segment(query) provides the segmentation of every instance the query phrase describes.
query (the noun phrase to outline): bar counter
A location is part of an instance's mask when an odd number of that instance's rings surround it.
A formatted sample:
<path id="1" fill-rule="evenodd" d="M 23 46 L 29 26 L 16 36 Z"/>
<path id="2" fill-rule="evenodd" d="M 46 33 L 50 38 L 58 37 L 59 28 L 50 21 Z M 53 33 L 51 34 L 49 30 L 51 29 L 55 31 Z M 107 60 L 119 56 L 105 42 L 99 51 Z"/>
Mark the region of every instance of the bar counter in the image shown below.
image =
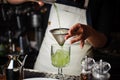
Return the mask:
<path id="1" fill-rule="evenodd" d="M 35 70 L 31 69 L 25 69 L 24 72 L 24 79 L 31 78 L 51 78 L 56 79 L 55 75 L 56 77 L 56 74 L 49 73 L 39 72 Z M 67 75 L 63 75 L 65 76 L 64 80 L 80 80 L 80 76 Z M 120 74 L 110 74 L 111 76 L 109 80 L 120 80 Z"/>
<path id="2" fill-rule="evenodd" d="M 31 78 L 40 78 L 38 77 L 47 78 L 52 78 L 56 79 L 56 75 L 58 74 L 47 73 L 43 72 L 39 72 L 35 70 L 31 69 L 25 69 L 24 72 L 24 79 Z M 68 80 L 79 80 L 79 76 L 67 75 L 63 75 L 66 77 L 63 79 Z"/>

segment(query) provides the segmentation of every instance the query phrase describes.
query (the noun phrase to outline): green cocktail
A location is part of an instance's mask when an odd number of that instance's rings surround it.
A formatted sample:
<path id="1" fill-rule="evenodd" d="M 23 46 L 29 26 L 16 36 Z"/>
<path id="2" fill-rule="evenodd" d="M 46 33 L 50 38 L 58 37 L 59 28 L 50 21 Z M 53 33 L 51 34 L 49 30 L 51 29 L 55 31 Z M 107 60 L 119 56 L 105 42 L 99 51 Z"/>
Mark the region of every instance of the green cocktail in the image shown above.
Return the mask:
<path id="1" fill-rule="evenodd" d="M 62 68 L 67 66 L 70 62 L 70 56 L 71 46 L 69 44 L 65 44 L 62 46 L 58 44 L 52 44 L 51 47 L 51 63 L 54 67 L 58 68 L 58 75 L 56 77 L 61 80 L 65 80 L 64 79 L 62 71 Z"/>
<path id="2" fill-rule="evenodd" d="M 56 68 L 57 67 L 61 68 L 66 66 L 70 61 L 70 55 L 69 51 L 67 51 L 63 49 L 57 49 L 55 53 L 54 52 L 52 56 L 51 54 L 52 66 L 53 64 Z"/>

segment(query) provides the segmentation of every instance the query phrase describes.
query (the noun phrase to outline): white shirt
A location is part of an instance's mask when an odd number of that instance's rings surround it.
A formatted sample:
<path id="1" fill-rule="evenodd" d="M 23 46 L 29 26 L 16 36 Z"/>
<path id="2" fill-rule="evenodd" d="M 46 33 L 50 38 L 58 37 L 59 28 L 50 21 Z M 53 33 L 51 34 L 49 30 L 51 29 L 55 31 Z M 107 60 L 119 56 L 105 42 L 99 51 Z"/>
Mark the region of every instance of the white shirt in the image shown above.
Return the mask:
<path id="1" fill-rule="evenodd" d="M 39 71 L 42 72 L 52 73 L 57 74 L 57 68 L 52 65 L 51 62 L 51 58 L 50 54 L 51 44 L 55 43 L 57 44 L 56 40 L 54 38 L 50 32 L 48 31 L 55 28 L 59 28 L 59 24 L 56 11 L 54 6 L 52 5 L 49 18 L 49 22 L 48 26 L 46 30 L 45 36 L 43 40 L 43 42 L 40 49 L 37 59 L 34 66 L 34 69 Z M 60 20 L 60 24 L 62 28 L 69 28 L 73 25 L 77 23 L 87 24 L 86 19 L 86 10 L 84 9 L 82 9 L 74 7 L 61 4 L 56 3 L 57 9 L 58 7 L 58 12 Z M 67 66 L 63 68 L 63 74 L 76 75 L 80 75 L 81 69 L 81 63 L 82 57 L 83 59 L 86 55 L 90 54 L 91 50 L 91 46 L 90 44 L 86 42 L 83 48 L 80 48 L 80 43 L 78 42 L 79 43 L 71 44 L 71 55 L 70 64 Z M 66 42 L 66 43 L 70 43 L 69 40 L 70 40 L 69 38 Z"/>

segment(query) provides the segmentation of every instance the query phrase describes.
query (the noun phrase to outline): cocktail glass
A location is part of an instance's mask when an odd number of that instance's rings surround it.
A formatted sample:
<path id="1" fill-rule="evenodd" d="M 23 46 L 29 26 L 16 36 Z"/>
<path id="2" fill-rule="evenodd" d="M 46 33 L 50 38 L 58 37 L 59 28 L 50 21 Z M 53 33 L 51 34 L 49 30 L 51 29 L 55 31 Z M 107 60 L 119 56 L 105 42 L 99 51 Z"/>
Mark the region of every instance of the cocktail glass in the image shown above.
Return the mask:
<path id="1" fill-rule="evenodd" d="M 58 68 L 58 73 L 57 78 L 61 80 L 65 80 L 64 79 L 62 71 L 62 68 L 68 65 L 70 61 L 70 45 L 69 44 L 65 44 L 62 46 L 61 46 L 57 44 L 52 44 L 51 47 L 51 62 L 53 66 Z"/>

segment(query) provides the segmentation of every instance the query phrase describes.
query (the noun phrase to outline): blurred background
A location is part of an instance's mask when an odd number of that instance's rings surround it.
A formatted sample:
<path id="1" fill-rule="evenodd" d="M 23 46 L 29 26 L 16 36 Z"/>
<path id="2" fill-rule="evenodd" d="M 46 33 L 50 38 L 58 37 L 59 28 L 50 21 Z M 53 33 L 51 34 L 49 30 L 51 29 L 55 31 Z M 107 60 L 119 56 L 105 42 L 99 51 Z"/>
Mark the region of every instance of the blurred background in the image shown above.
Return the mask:
<path id="1" fill-rule="evenodd" d="M 25 63 L 25 68 L 29 68 L 33 69 L 34 61 L 35 63 L 41 44 L 44 37 L 45 32 L 48 22 L 49 13 L 51 6 L 51 2 L 50 4 L 49 0 L 45 0 L 46 4 L 42 7 L 40 7 L 37 3 L 33 2 L 28 2 L 16 5 L 13 5 L 8 3 L 4 0 L 0 0 L 0 65 L 1 65 L 5 64 L 8 60 L 7 56 L 10 50 L 9 49 L 9 44 L 14 43 L 16 46 L 16 51 L 20 53 L 20 60 L 22 61 L 24 56 L 27 54 L 28 54 L 28 56 Z M 95 49 L 94 52 L 94 58 L 97 60 L 102 59 L 111 63 L 112 68 L 110 71 L 110 73 L 115 74 L 120 76 L 120 54 L 120 29 L 119 31 L 120 23 L 119 21 L 120 17 L 120 7 L 119 0 L 114 0 L 117 2 L 111 6 L 115 6 L 115 9 L 113 13 L 115 14 L 113 20 L 112 24 L 114 28 L 109 28 L 113 30 L 110 33 L 109 32 L 111 41 L 107 48 L 101 49 Z M 78 7 L 83 8 L 84 0 L 57 0 L 58 3 L 62 3 L 63 4 L 70 3 L 66 5 L 69 5 Z M 20 43 L 21 45 L 20 37 L 22 37 L 22 47 L 21 47 Z M 23 51 L 20 51 L 19 47 L 23 49 Z M 54 0 L 50 0 L 52 1 Z M 32 61 L 31 59 L 32 57 Z"/>

